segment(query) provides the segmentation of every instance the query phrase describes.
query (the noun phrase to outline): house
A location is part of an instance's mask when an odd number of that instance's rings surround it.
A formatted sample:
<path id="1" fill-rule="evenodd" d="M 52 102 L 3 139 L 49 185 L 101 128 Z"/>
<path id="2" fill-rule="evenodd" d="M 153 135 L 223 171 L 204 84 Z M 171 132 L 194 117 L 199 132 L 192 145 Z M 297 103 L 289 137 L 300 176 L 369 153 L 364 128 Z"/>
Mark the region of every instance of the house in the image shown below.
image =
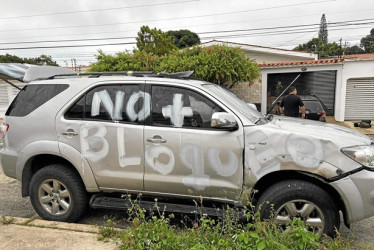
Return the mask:
<path id="1" fill-rule="evenodd" d="M 262 113 L 268 113 L 273 105 L 274 100 L 280 95 L 297 76 L 299 76 L 295 84 L 299 94 L 310 94 L 318 96 L 324 103 L 328 107 L 327 114 L 334 117 L 336 121 L 359 120 L 374 120 L 374 54 L 345 55 L 339 58 L 325 59 L 318 59 L 316 54 L 245 44 L 212 40 L 202 44 L 200 46 L 224 45 L 232 47 L 240 47 L 248 57 L 257 61 L 261 71 L 261 79 L 253 83 L 241 83 L 234 86 L 233 90 L 243 101 L 259 104 Z"/>
<path id="2" fill-rule="evenodd" d="M 345 55 L 340 58 L 330 59 L 280 62 L 272 62 L 259 64 L 262 74 L 262 88 L 261 113 L 268 113 L 272 103 L 281 92 L 296 77 L 300 75 L 295 84 L 299 94 L 312 94 L 318 96 L 324 103 L 328 107 L 327 114 L 333 116 L 337 121 L 360 120 L 374 120 L 374 54 L 360 54 L 356 55 Z"/>

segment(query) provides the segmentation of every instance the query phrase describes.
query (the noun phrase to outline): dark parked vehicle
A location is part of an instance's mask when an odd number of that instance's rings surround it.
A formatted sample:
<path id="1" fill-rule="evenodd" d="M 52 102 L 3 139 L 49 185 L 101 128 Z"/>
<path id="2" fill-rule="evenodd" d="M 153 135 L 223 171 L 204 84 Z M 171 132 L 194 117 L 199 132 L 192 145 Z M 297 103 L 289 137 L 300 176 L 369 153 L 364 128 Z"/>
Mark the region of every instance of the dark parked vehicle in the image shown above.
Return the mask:
<path id="1" fill-rule="evenodd" d="M 317 96 L 313 95 L 299 95 L 304 104 L 305 107 L 306 119 L 314 120 L 318 120 L 322 122 L 326 122 L 326 115 L 325 106 Z M 300 111 L 300 115 L 301 117 L 301 113 Z"/>
<path id="2" fill-rule="evenodd" d="M 318 97 L 314 95 L 298 95 L 304 103 L 306 115 L 305 117 L 306 119 L 315 120 L 323 122 L 326 122 L 326 110 L 328 109 Z M 274 107 L 269 113 L 273 114 L 280 115 L 279 110 L 279 106 L 282 100 L 281 98 L 277 103 L 278 104 L 275 109 Z M 301 117 L 301 110 L 299 110 L 299 117 Z"/>

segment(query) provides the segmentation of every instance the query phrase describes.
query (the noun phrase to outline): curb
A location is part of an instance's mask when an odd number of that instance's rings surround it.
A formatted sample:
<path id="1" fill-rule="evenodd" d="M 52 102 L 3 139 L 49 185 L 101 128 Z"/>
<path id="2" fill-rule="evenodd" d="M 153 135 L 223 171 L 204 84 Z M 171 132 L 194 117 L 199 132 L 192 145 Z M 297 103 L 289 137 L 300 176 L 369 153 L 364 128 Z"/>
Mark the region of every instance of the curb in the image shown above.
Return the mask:
<path id="1" fill-rule="evenodd" d="M 98 234 L 99 232 L 99 227 L 97 226 L 81 224 L 71 223 L 52 221 L 48 221 L 39 219 L 29 218 L 25 218 L 6 216 L 0 216 L 0 224 L 6 225 L 7 224 L 12 224 L 21 226 L 34 227 L 46 228 L 71 231 Z"/>

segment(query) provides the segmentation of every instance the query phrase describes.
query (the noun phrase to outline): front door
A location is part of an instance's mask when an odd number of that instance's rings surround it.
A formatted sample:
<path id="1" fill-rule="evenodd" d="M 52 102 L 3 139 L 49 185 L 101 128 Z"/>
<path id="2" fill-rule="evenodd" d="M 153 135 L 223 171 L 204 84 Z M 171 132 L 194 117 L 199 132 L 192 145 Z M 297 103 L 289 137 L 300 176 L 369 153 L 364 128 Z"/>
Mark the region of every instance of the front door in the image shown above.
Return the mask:
<path id="1" fill-rule="evenodd" d="M 228 131 L 211 128 L 211 117 L 214 112 L 225 112 L 226 110 L 195 89 L 168 85 L 152 85 L 150 89 L 151 99 L 151 116 L 144 129 L 145 149 L 145 170 L 144 181 L 145 191 L 182 196 L 198 196 L 233 199 L 238 199 L 240 194 L 243 181 L 243 167 L 242 163 L 243 143 L 243 129 L 238 119 L 239 129 L 235 131 Z"/>
<path id="2" fill-rule="evenodd" d="M 64 113 L 60 114 L 56 121 L 57 132 L 60 137 L 60 142 L 70 145 L 80 152 L 86 159 L 91 167 L 97 182 L 100 188 L 119 190 L 143 190 L 143 181 L 144 169 L 143 154 L 144 156 L 143 133 L 145 116 L 150 111 L 145 109 L 150 105 L 143 105 L 146 95 L 140 88 L 140 84 L 126 84 L 120 83 L 112 84 L 108 83 L 93 88 L 84 95 Z"/>

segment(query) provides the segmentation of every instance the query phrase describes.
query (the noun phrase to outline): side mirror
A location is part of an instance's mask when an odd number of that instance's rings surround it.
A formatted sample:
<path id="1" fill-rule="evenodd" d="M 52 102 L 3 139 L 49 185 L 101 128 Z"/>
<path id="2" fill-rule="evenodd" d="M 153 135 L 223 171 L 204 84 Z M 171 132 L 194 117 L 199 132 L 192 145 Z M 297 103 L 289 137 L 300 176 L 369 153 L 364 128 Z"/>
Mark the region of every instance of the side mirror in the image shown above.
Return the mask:
<path id="1" fill-rule="evenodd" d="M 256 110 L 257 111 L 258 111 L 256 105 L 252 103 L 247 103 L 248 106 Z"/>
<path id="2" fill-rule="evenodd" d="M 238 127 L 238 125 L 234 116 L 231 114 L 224 112 L 215 112 L 217 113 L 213 113 L 211 120 L 211 127 L 213 128 L 231 130 L 236 130 Z"/>

